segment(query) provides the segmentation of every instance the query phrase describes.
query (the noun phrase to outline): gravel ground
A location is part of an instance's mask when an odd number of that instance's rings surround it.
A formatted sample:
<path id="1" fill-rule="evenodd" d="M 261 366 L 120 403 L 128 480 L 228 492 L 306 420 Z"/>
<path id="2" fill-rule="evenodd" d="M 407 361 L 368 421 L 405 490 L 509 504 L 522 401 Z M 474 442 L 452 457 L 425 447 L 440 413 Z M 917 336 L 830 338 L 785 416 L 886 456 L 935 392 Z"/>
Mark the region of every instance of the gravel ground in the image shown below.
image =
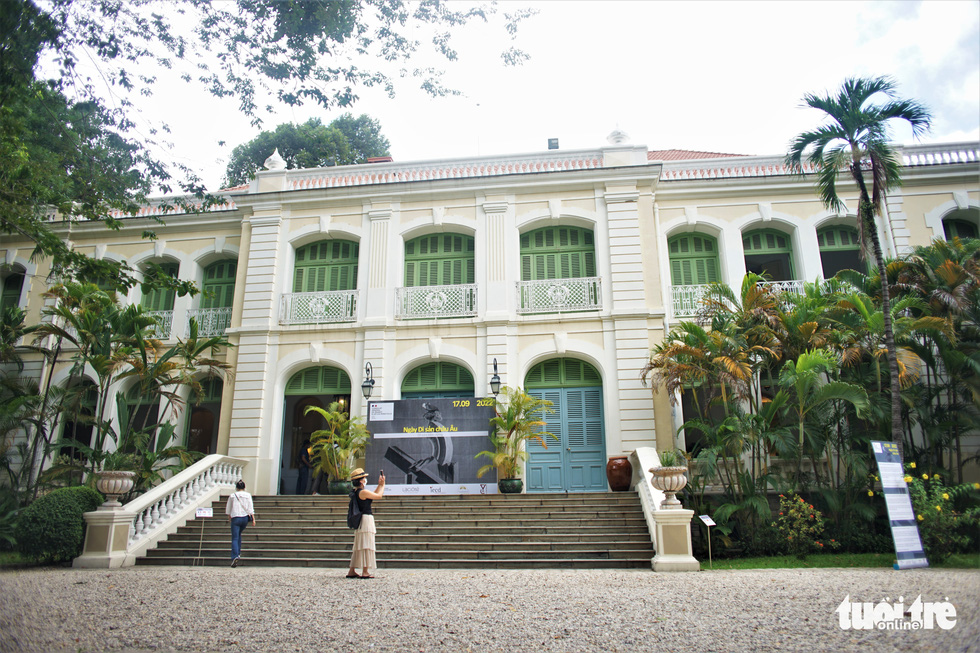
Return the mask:
<path id="1" fill-rule="evenodd" d="M 246 559 L 240 568 L 137 567 L 118 570 L 77 570 L 57 568 L 0 572 L 0 651 L 62 652 L 119 651 L 130 653 L 149 651 L 388 651 L 399 652 L 526 651 L 623 652 L 650 651 L 977 651 L 980 646 L 980 572 L 965 570 L 816 569 L 800 570 L 704 571 L 697 573 L 655 573 L 651 571 L 380 570 L 375 580 L 347 580 L 342 569 L 248 568 Z M 877 602 L 905 597 L 907 606 L 920 594 L 923 601 L 950 601 L 956 608 L 956 624 L 951 630 L 842 630 L 835 610 L 843 600 Z"/>

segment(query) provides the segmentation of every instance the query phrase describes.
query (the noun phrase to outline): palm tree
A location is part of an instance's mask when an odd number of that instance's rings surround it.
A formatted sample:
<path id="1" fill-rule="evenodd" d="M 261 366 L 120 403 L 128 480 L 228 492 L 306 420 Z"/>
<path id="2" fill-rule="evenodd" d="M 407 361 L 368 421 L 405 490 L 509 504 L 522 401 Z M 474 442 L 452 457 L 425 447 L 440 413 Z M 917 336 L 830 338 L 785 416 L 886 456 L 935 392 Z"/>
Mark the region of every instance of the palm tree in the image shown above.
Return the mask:
<path id="1" fill-rule="evenodd" d="M 909 123 L 916 138 L 927 131 L 931 122 L 930 112 L 918 102 L 896 98 L 894 81 L 886 77 L 871 78 L 847 78 L 835 96 L 804 95 L 804 105 L 823 111 L 830 122 L 814 130 L 802 133 L 795 138 L 786 157 L 786 163 L 799 174 L 803 174 L 805 162 L 817 171 L 817 189 L 825 206 L 841 213 L 846 208 L 837 191 L 838 174 L 848 172 L 859 190 L 858 225 L 859 238 L 866 252 L 870 244 L 882 281 L 882 306 L 885 322 L 884 327 L 890 377 L 891 425 L 892 437 L 902 454 L 902 420 L 898 362 L 891 320 L 891 304 L 884 258 L 875 220 L 881 213 L 886 192 L 901 184 L 901 160 L 888 141 L 888 123 L 893 119 L 903 120 Z M 878 94 L 884 94 L 889 100 L 883 104 L 874 104 L 869 101 Z"/>

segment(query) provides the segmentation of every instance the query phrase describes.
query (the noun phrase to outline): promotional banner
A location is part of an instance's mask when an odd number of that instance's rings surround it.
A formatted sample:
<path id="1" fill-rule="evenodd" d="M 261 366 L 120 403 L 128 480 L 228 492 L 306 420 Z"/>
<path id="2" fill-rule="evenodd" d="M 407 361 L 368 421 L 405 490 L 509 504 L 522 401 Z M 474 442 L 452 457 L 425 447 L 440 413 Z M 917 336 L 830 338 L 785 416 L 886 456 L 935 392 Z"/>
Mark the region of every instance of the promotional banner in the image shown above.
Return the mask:
<path id="1" fill-rule="evenodd" d="M 366 469 L 374 480 L 379 470 L 383 470 L 386 476 L 386 493 L 393 495 L 462 494 L 496 494 L 496 470 L 491 470 L 478 480 L 476 471 L 490 461 L 487 457 L 475 458 L 477 453 L 492 449 L 490 420 L 495 414 L 495 398 L 475 398 L 412 399 L 393 401 L 371 401 L 368 405 L 367 427 L 372 434 L 366 450 Z"/>
<path id="2" fill-rule="evenodd" d="M 873 441 L 871 443 L 877 464 L 894 542 L 897 562 L 894 568 L 901 569 L 928 566 L 915 517 L 907 484 L 904 479 L 905 473 L 896 443 L 891 442 Z"/>

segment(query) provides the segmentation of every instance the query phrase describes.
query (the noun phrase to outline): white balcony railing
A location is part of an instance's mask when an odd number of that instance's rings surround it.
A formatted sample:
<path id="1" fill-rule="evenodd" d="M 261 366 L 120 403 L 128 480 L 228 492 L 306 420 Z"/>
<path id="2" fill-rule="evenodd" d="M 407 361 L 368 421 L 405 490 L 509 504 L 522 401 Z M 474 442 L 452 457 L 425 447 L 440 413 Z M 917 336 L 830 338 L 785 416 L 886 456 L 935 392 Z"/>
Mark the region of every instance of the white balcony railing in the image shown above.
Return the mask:
<path id="1" fill-rule="evenodd" d="M 212 337 L 224 334 L 230 325 L 232 310 L 231 306 L 221 308 L 199 309 L 192 309 L 187 312 L 187 317 L 185 325 L 185 334 L 190 334 L 190 322 L 191 318 L 196 318 L 198 325 L 198 335 L 201 337 Z"/>
<path id="2" fill-rule="evenodd" d="M 477 315 L 477 286 L 473 284 L 456 285 L 425 286 L 419 287 L 404 287 L 396 289 L 396 319 L 446 318 L 465 317 Z"/>
<path id="3" fill-rule="evenodd" d="M 281 301 L 280 314 L 280 323 L 284 325 L 297 324 L 317 324 L 355 321 L 358 295 L 358 290 L 347 290 L 345 291 L 334 291 L 299 293 L 284 294 Z"/>
<path id="4" fill-rule="evenodd" d="M 598 276 L 577 278 L 528 281 L 517 282 L 519 296 L 518 314 L 587 311 L 599 310 L 602 306 L 601 280 Z"/>
<path id="5" fill-rule="evenodd" d="M 680 286 L 673 286 L 670 288 L 673 313 L 674 317 L 691 317 L 696 315 L 703 302 L 703 299 L 709 286 L 707 285 L 682 285 Z"/>
<path id="6" fill-rule="evenodd" d="M 167 311 L 145 311 L 144 314 L 153 318 L 157 321 L 157 326 L 151 332 L 152 337 L 162 340 L 167 340 L 171 337 L 173 320 L 173 310 Z"/>
<path id="7" fill-rule="evenodd" d="M 670 291 L 674 317 L 692 317 L 697 314 L 703 302 L 704 297 L 709 287 L 708 283 L 700 285 L 689 285 L 671 286 Z M 770 281 L 759 284 L 771 287 L 777 293 L 787 293 L 802 294 L 804 290 L 804 280 L 788 280 L 786 281 Z"/>

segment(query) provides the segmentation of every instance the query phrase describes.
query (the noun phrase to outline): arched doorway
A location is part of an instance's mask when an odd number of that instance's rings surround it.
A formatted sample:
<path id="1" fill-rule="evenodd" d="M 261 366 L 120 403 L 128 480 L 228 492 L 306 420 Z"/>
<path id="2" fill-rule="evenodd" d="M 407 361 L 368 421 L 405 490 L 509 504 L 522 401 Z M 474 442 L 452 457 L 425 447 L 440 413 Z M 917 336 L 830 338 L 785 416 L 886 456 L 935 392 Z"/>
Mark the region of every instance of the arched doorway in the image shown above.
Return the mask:
<path id="1" fill-rule="evenodd" d="M 529 442 L 526 479 L 528 492 L 587 492 L 608 490 L 605 470 L 606 458 L 601 378 L 596 368 L 584 361 L 568 358 L 556 358 L 541 362 L 530 370 L 525 379 L 525 390 L 533 396 L 552 401 L 554 413 L 543 416 L 545 428 L 559 439 L 547 438 L 547 449 L 535 442 Z"/>
<path id="2" fill-rule="evenodd" d="M 347 411 L 350 404 L 351 394 L 351 379 L 344 370 L 330 366 L 307 368 L 296 373 L 287 383 L 284 400 L 284 425 L 280 465 L 280 494 L 303 494 L 307 488 L 296 486 L 299 475 L 299 454 L 305 440 L 309 438 L 313 431 L 323 428 L 323 418 L 317 414 L 305 415 L 306 406 L 314 405 L 325 408 L 334 402 L 340 403 L 343 411 Z"/>
<path id="3" fill-rule="evenodd" d="M 187 424 L 187 431 L 185 435 L 186 448 L 191 451 L 201 452 L 206 455 L 216 453 L 218 426 L 221 407 L 221 397 L 223 389 L 223 381 L 219 378 L 213 377 L 201 380 L 202 394 L 200 403 L 195 405 L 193 401 L 189 402 L 191 412 Z"/>

